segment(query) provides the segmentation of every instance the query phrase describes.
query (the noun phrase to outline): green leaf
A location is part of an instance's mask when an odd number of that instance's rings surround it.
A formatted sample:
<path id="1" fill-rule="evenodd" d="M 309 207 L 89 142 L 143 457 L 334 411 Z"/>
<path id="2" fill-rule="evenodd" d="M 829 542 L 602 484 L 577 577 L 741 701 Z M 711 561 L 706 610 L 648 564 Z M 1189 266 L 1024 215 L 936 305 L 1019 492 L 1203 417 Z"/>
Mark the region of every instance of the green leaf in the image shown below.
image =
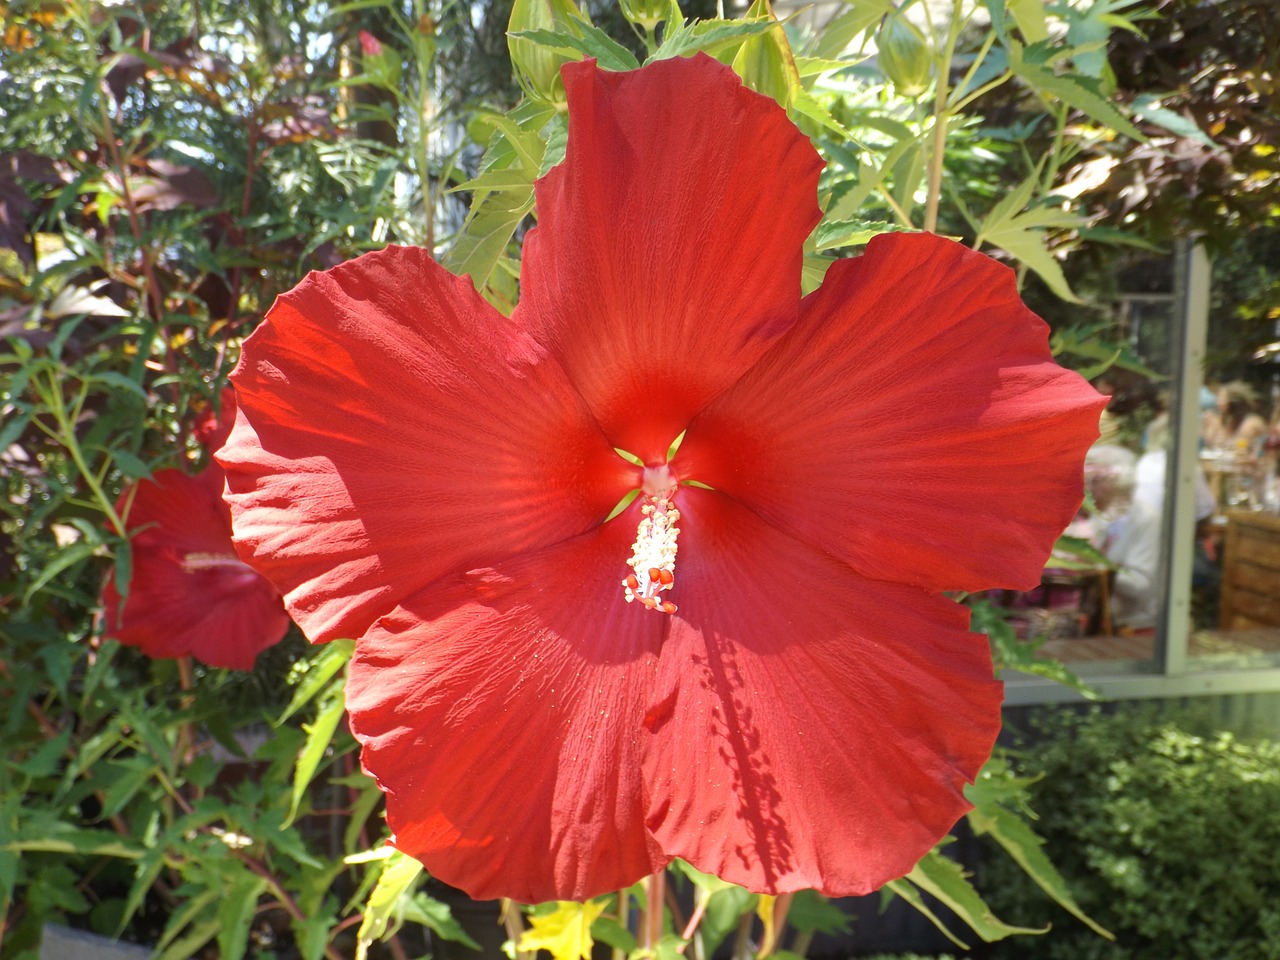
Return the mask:
<path id="1" fill-rule="evenodd" d="M 896 8 L 892 0 L 849 0 L 847 8 L 826 24 L 818 35 L 811 53 L 816 57 L 825 58 L 839 57 L 857 38 L 865 35 Z"/>
<path id="2" fill-rule="evenodd" d="M 405 907 L 404 918 L 423 925 L 443 939 L 463 944 L 473 950 L 483 950 L 453 916 L 449 905 L 420 892 L 413 897 Z"/>
<path id="3" fill-rule="evenodd" d="M 772 26 L 771 21 L 750 19 L 730 20 L 711 19 L 697 22 L 691 26 L 682 25 L 677 29 L 668 28 L 661 44 L 646 62 L 685 56 L 701 51 L 712 55 L 733 49 L 749 38 L 762 34 Z"/>
<path id="4" fill-rule="evenodd" d="M 245 953 L 259 898 L 266 889 L 266 880 L 254 874 L 246 872 L 236 878 L 227 890 L 223 891 L 219 904 L 217 940 L 220 960 L 241 960 Z"/>
<path id="5" fill-rule="evenodd" d="M 121 770 L 121 774 L 105 792 L 102 802 L 102 818 L 109 818 L 119 813 L 134 797 L 141 788 L 150 781 L 158 769 L 157 765 L 140 754 L 112 764 Z"/>
<path id="6" fill-rule="evenodd" d="M 390 926 L 392 932 L 398 928 L 405 904 L 423 871 L 422 864 L 398 851 L 394 851 L 383 860 L 382 871 L 375 887 L 366 903 L 362 921 L 357 938 L 356 960 L 365 960 L 370 945 L 376 940 L 386 938 Z M 395 925 L 389 926 L 394 919 Z"/>
<path id="7" fill-rule="evenodd" d="M 601 68 L 618 72 L 638 69 L 639 63 L 630 51 L 599 29 L 582 21 L 577 21 L 574 26 L 584 31 L 582 36 L 542 29 L 517 31 L 509 34 L 510 38 L 525 40 L 549 49 L 566 53 L 595 58 Z"/>
<path id="8" fill-rule="evenodd" d="M 815 252 L 820 252 L 838 247 L 865 245 L 873 237 L 884 233 L 905 231 L 906 229 L 897 224 L 881 221 L 871 221 L 857 219 L 838 221 L 823 220 L 814 233 Z"/>
<path id="9" fill-rule="evenodd" d="M 964 950 L 969 950 L 968 945 L 957 937 L 929 906 L 917 888 L 913 886 L 904 878 L 886 883 L 882 889 L 882 895 L 887 892 L 899 897 L 923 915 L 933 923 L 935 927 L 953 943 Z"/>
<path id="10" fill-rule="evenodd" d="M 145 389 L 134 380 L 122 374 L 111 371 L 92 373 L 85 378 L 87 382 L 104 384 L 122 389 L 135 395 L 144 402 L 148 400 Z"/>
<path id="11" fill-rule="evenodd" d="M 104 830 L 65 827 L 57 830 L 51 835 L 32 838 L 18 838 L 4 845 L 4 850 L 106 856 L 124 859 L 140 859 L 146 850 L 141 845 L 129 838 Z"/>
<path id="12" fill-rule="evenodd" d="M 1047 638 L 1043 637 L 1020 641 L 1000 610 L 984 599 L 968 601 L 972 616 L 971 629 L 987 634 L 991 644 L 993 657 L 998 671 L 1015 670 L 1054 681 L 1074 690 L 1089 700 L 1099 700 L 1102 696 L 1056 658 L 1041 657 L 1038 651 Z"/>
<path id="13" fill-rule="evenodd" d="M 23 596 L 23 602 L 29 604 L 32 598 L 61 573 L 71 567 L 86 560 L 94 554 L 97 549 L 97 544 L 81 542 L 72 545 L 61 551 L 46 565 L 41 573 L 27 588 Z"/>
<path id="14" fill-rule="evenodd" d="M 7 761 L 12 768 L 32 778 L 50 777 L 58 771 L 69 747 L 72 730 L 68 727 L 35 748 L 28 757 L 20 762 Z"/>
<path id="15" fill-rule="evenodd" d="M 1134 98 L 1130 107 L 1134 114 L 1151 123 L 1158 125 L 1180 137 L 1195 140 L 1206 146 L 1213 148 L 1217 146 L 1214 142 L 1193 120 L 1159 105 L 1159 98 L 1153 94 L 1141 94 Z"/>
<path id="16" fill-rule="evenodd" d="M 847 933 L 851 928 L 851 918 L 828 898 L 812 890 L 801 890 L 794 895 L 786 920 L 795 930 L 803 932 L 815 932 L 830 935 Z"/>
<path id="17" fill-rule="evenodd" d="M 1054 293 L 1066 302 L 1077 303 L 1081 302 L 1070 289 L 1060 264 L 1048 250 L 1043 232 L 1009 227 L 988 239 L 1005 250 L 1041 277 Z"/>
<path id="18" fill-rule="evenodd" d="M 298 753 L 295 766 L 290 807 L 287 818 L 282 826 L 286 829 L 298 814 L 299 807 L 320 764 L 333 739 L 334 734 L 345 712 L 345 704 L 340 690 L 338 694 L 322 705 L 314 722 L 310 724 L 303 724 L 303 729 L 307 736 L 303 749 Z"/>
<path id="19" fill-rule="evenodd" d="M 1044 0 L 1008 0 L 1007 7 L 1019 30 L 1029 43 L 1035 43 L 1049 39 Z"/>
<path id="20" fill-rule="evenodd" d="M 336 640 L 324 645 L 318 654 L 310 661 L 296 686 L 294 694 L 287 708 L 275 722 L 275 726 L 281 726 L 295 713 L 328 688 L 331 680 L 344 669 L 354 651 L 355 643 L 350 640 Z"/>
<path id="21" fill-rule="evenodd" d="M 1020 816 L 1003 804 L 1012 793 L 1017 793 L 1027 781 L 1010 777 L 1006 767 L 988 763 L 975 783 L 965 789 L 966 796 L 975 808 L 966 816 L 976 835 L 988 835 L 997 842 L 1036 884 L 1057 903 L 1101 936 L 1113 941 L 1114 935 L 1089 917 L 1081 910 L 1068 889 L 1065 881 L 1042 850 L 1044 842 Z"/>
<path id="22" fill-rule="evenodd" d="M 1038 44 L 1024 50 L 1020 44 L 1010 41 L 1008 49 L 1010 70 L 1034 89 L 1051 100 L 1058 100 L 1081 112 L 1107 127 L 1142 143 L 1147 138 L 1099 91 L 1097 81 L 1080 75 L 1066 73 L 1058 74 L 1048 65 L 1044 45 Z"/>
<path id="23" fill-rule="evenodd" d="M 993 942 L 1014 935 L 1043 934 L 1048 928 L 1032 928 L 1010 925 L 998 919 L 967 880 L 960 865 L 944 856 L 936 848 L 927 854 L 904 879 L 942 902 L 986 942 Z"/>
<path id="24" fill-rule="evenodd" d="M 190 925 L 187 929 L 186 935 L 172 941 L 164 950 L 153 955 L 152 960 L 187 960 L 198 955 L 201 947 L 210 942 L 218 934 L 220 921 L 215 917 Z M 202 910 L 211 905 L 202 898 L 201 906 Z M 216 891 L 210 891 L 213 897 L 217 897 Z M 171 919 L 170 928 L 176 926 Z"/>
<path id="25" fill-rule="evenodd" d="M 534 205 L 533 187 L 531 183 L 524 191 L 510 191 L 491 194 L 481 200 L 454 243 L 445 259 L 446 268 L 458 275 L 469 275 L 478 290 L 484 287 L 521 221 L 530 213 Z"/>
<path id="26" fill-rule="evenodd" d="M 600 915 L 591 926 L 591 934 L 597 942 L 605 944 L 628 955 L 636 949 L 637 943 L 635 936 L 613 917 L 606 915 Z"/>

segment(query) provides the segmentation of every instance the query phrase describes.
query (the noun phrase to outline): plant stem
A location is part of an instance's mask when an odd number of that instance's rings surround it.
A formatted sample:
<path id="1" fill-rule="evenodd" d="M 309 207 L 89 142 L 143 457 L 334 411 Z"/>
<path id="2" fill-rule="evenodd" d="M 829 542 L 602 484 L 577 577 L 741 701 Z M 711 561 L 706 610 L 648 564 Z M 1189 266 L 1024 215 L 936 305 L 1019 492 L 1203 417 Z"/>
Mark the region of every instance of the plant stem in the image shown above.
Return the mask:
<path id="1" fill-rule="evenodd" d="M 948 26 L 947 38 L 937 61 L 937 74 L 932 144 L 929 157 L 927 196 L 923 230 L 936 233 L 940 200 L 946 139 L 950 109 L 947 103 L 950 93 L 949 84 L 950 68 L 962 23 L 960 0 L 955 0 Z"/>
<path id="2" fill-rule="evenodd" d="M 58 428 L 57 439 L 65 448 L 80 472 L 85 483 L 89 488 L 97 505 L 107 517 L 114 532 L 122 538 L 127 537 L 125 523 L 89 466 L 75 434 L 75 424 L 65 404 L 61 389 L 53 372 L 48 370 L 48 390 L 40 389 L 44 401 L 53 415 Z"/>
<path id="3" fill-rule="evenodd" d="M 643 916 L 642 945 L 647 949 L 656 951 L 658 943 L 662 936 L 665 901 L 665 870 L 660 870 L 646 880 L 646 906 Z"/>

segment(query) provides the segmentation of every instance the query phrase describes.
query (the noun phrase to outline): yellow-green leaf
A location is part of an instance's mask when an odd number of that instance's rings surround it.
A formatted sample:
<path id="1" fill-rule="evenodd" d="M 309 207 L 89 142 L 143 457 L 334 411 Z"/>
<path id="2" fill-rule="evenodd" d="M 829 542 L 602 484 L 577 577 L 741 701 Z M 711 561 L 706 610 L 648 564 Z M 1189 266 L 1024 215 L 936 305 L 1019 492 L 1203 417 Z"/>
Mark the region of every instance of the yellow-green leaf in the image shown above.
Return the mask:
<path id="1" fill-rule="evenodd" d="M 604 912 L 606 900 L 582 902 L 560 901 L 551 913 L 529 916 L 530 928 L 521 935 L 517 948 L 519 952 L 547 951 L 556 960 L 590 960 L 592 946 L 594 942 L 591 932 L 592 923 Z"/>
<path id="2" fill-rule="evenodd" d="M 384 860 L 382 872 L 377 883 L 366 904 L 361 926 L 358 933 L 356 960 L 365 960 L 370 945 L 376 940 L 386 936 L 389 924 L 403 913 L 406 901 L 423 870 L 422 864 L 396 850 Z"/>

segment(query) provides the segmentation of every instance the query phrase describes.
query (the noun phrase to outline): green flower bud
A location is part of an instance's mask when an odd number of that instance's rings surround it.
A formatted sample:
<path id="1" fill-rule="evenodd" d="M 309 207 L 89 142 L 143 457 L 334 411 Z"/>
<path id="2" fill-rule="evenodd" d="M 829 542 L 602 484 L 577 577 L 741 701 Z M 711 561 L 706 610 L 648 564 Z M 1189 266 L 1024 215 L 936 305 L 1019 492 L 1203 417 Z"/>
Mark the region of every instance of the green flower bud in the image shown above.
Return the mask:
<path id="1" fill-rule="evenodd" d="M 933 75 L 935 65 L 930 40 L 915 26 L 900 16 L 889 16 L 883 23 L 877 35 L 878 56 L 877 61 L 881 71 L 892 83 L 900 95 L 911 98 L 918 97 L 926 90 Z"/>
<path id="2" fill-rule="evenodd" d="M 621 9 L 625 18 L 630 22 L 639 26 L 648 33 L 652 33 L 658 24 L 666 20 L 670 9 L 670 0 L 620 0 Z"/>
<path id="3" fill-rule="evenodd" d="M 508 43 L 512 61 L 520 84 L 533 99 L 563 107 L 565 94 L 559 70 L 563 64 L 581 58 L 568 55 L 512 34 L 525 31 L 542 30 L 557 32 L 573 32 L 572 19 L 584 17 L 573 0 L 514 0 L 508 26 Z"/>

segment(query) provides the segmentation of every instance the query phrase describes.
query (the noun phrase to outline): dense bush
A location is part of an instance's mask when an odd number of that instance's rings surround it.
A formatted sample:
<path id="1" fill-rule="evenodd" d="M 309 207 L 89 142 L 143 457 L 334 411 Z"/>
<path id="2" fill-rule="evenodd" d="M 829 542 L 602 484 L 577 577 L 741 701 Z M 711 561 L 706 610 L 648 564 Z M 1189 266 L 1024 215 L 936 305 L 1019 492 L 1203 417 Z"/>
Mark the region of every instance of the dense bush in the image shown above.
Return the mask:
<path id="1" fill-rule="evenodd" d="M 1010 921 L 1034 925 L 1054 922 L 1055 929 L 1036 945 L 1035 957 L 1050 960 L 1264 960 L 1280 957 L 1280 876 L 1276 852 L 1280 847 L 1280 742 L 1244 742 L 1227 732 L 1208 732 L 1194 717 L 1166 715 L 1149 709 L 1104 713 L 1096 709 L 1083 715 L 1042 715 L 1034 726 L 1045 739 L 1018 754 L 1022 774 L 1041 778 L 1032 787 L 1031 802 L 1039 817 L 1037 826 L 1083 909 L 1117 935 L 1114 945 L 1061 918 L 1037 892 L 998 862 L 983 870 L 980 884 L 999 913 Z M 992 952 L 998 958 L 1024 957 L 1025 945 L 1010 945 Z"/>

